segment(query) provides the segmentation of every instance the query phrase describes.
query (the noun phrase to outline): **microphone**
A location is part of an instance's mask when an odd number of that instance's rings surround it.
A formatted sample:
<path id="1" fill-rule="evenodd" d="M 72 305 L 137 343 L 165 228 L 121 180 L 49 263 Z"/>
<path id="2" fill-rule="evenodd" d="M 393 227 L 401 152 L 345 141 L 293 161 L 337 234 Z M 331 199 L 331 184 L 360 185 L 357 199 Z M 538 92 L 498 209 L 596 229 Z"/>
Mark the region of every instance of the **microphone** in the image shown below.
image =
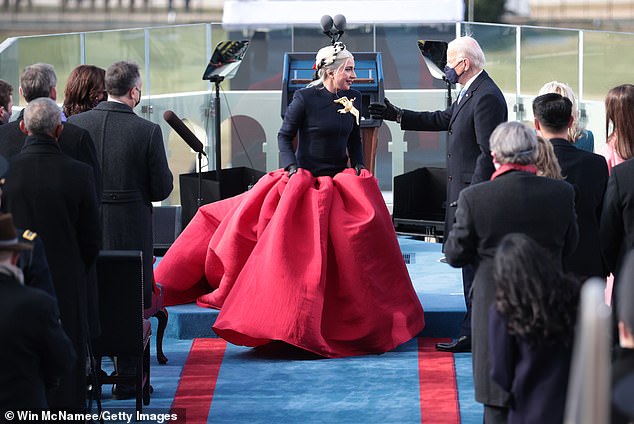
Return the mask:
<path id="1" fill-rule="evenodd" d="M 331 30 L 333 26 L 333 18 L 328 15 L 324 15 L 321 17 L 320 24 L 323 31 L 326 35 L 329 35 Z"/>
<path id="2" fill-rule="evenodd" d="M 344 15 L 339 14 L 334 16 L 333 21 L 334 26 L 342 35 L 346 27 L 346 19 Z"/>
<path id="3" fill-rule="evenodd" d="M 163 113 L 164 119 L 176 132 L 189 146 L 193 150 L 197 153 L 207 156 L 204 150 L 204 147 L 202 143 L 173 111 L 168 110 Z"/>

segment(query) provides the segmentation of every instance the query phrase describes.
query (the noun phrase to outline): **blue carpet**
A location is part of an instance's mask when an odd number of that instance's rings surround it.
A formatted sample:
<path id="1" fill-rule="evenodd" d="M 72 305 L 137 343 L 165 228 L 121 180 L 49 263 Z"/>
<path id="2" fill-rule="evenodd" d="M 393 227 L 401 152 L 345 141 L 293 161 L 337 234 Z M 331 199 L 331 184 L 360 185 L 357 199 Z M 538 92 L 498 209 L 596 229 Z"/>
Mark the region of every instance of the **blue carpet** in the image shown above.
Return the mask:
<path id="1" fill-rule="evenodd" d="M 253 349 L 228 344 L 220 370 L 207 423 L 337 423 L 371 424 L 376 423 L 421 423 L 419 387 L 417 341 L 413 340 L 385 354 L 336 359 L 316 359 L 309 355 L 294 354 L 286 355 L 272 349 Z M 407 237 L 398 237 L 414 285 L 425 310 L 427 326 L 422 335 L 440 337 L 450 337 L 455 335 L 464 314 L 464 305 L 460 270 L 439 261 L 442 256 L 440 244 L 426 243 Z M 149 406 L 144 407 L 144 412 L 162 414 L 169 412 L 193 338 L 213 336 L 210 327 L 218 311 L 200 308 L 192 304 L 170 307 L 169 323 L 163 348 L 170 361 L 165 365 L 157 365 L 152 339 L 151 379 L 154 390 Z M 482 406 L 474 401 L 470 353 L 454 355 L 461 423 L 482 423 Z M 134 400 L 112 401 L 110 386 L 104 386 L 103 403 L 104 410 L 111 412 L 134 410 Z M 156 320 L 152 319 L 153 330 L 156 335 Z M 107 422 L 126 422 L 111 420 Z"/>

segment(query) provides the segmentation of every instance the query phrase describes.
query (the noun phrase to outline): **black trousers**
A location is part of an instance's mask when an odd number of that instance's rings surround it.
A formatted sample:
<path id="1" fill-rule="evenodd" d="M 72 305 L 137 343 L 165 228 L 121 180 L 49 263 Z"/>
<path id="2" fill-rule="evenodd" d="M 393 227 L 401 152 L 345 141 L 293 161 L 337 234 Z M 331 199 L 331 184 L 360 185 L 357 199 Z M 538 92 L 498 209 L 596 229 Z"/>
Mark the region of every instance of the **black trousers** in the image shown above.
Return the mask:
<path id="1" fill-rule="evenodd" d="M 467 337 L 471 337 L 471 297 L 470 293 L 473 282 L 475 275 L 475 267 L 472 265 L 467 265 L 462 268 L 463 286 L 465 303 L 466 307 L 466 311 L 465 316 L 461 325 L 460 331 L 458 337 L 466 336 Z"/>

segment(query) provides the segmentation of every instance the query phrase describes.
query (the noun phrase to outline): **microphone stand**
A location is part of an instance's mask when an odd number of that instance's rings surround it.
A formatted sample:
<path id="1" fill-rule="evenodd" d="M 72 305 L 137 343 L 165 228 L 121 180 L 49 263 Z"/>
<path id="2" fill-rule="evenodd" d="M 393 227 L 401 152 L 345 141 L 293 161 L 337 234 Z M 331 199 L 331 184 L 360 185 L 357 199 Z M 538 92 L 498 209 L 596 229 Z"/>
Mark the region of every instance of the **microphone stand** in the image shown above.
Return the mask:
<path id="1" fill-rule="evenodd" d="M 199 208 L 203 205 L 202 190 L 202 158 L 203 154 L 202 152 L 198 152 L 198 173 L 197 204 L 198 208 Z"/>
<path id="2" fill-rule="evenodd" d="M 443 77 L 443 79 L 446 83 L 447 90 L 446 101 L 446 107 L 448 108 L 451 106 L 452 102 L 451 88 L 451 84 L 447 79 L 446 77 Z"/>
<path id="3" fill-rule="evenodd" d="M 210 79 L 215 85 L 214 109 L 215 115 L 215 157 L 216 173 L 218 182 L 220 182 L 221 172 L 221 127 L 220 104 L 220 100 L 219 91 L 220 83 L 224 80 L 224 76 L 218 75 L 213 75 Z"/>

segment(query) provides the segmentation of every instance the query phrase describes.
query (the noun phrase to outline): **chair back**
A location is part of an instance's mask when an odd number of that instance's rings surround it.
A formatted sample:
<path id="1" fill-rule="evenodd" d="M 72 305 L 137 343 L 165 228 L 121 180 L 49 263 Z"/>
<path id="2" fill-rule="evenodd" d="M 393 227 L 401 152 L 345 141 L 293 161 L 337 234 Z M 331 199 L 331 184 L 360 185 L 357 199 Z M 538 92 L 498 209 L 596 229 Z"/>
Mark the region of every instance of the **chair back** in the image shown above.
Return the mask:
<path id="1" fill-rule="evenodd" d="M 101 335 L 93 341 L 93 349 L 95 354 L 99 356 L 113 356 L 126 355 L 139 357 L 143 355 L 144 345 L 144 308 L 143 285 L 143 264 L 142 251 L 124 250 L 102 250 L 99 255 L 97 261 L 97 276 L 99 292 L 100 315 L 102 330 Z"/>

